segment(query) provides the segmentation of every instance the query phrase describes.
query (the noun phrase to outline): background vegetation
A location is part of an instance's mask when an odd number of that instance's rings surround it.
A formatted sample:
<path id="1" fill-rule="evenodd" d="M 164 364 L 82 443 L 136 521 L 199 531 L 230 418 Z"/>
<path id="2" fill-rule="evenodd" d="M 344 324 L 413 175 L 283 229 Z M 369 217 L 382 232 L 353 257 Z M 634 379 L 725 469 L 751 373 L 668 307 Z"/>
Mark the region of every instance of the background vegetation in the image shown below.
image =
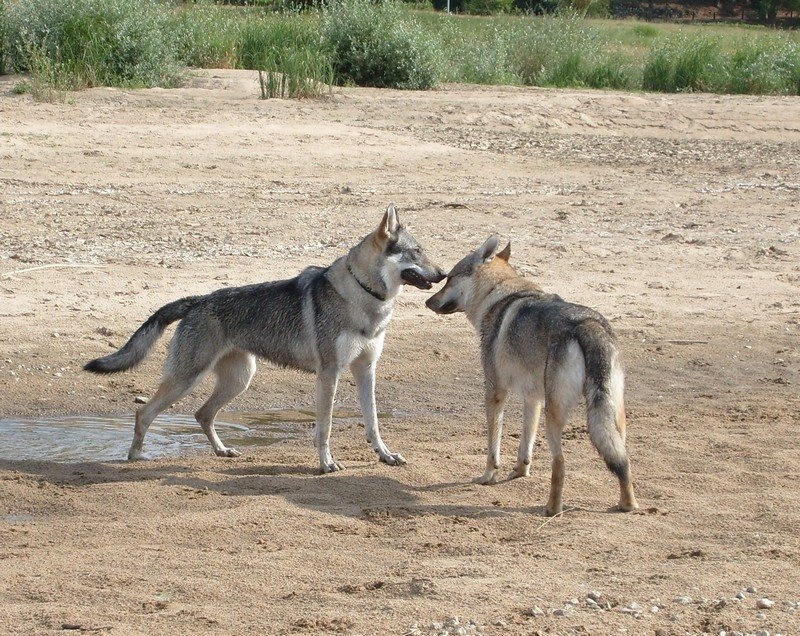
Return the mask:
<path id="1" fill-rule="evenodd" d="M 723 93 L 800 94 L 800 34 L 760 27 L 696 25 L 589 19 L 584 16 L 592 6 L 604 6 L 588 0 L 567 0 L 574 8 L 542 17 L 528 14 L 481 16 L 449 15 L 388 0 L 326 0 L 322 5 L 274 11 L 275 0 L 260 6 L 228 6 L 207 2 L 174 3 L 157 0 L 0 0 L 0 71 L 28 72 L 30 79 L 20 83 L 19 90 L 30 90 L 43 99 L 57 98 L 69 90 L 100 85 L 137 87 L 177 85 L 186 67 L 221 67 L 263 70 L 265 96 L 311 96 L 322 93 L 318 86 L 334 83 L 423 90 L 447 82 L 662 91 L 706 91 Z M 514 11 L 512 0 L 463 0 L 475 13 Z"/>

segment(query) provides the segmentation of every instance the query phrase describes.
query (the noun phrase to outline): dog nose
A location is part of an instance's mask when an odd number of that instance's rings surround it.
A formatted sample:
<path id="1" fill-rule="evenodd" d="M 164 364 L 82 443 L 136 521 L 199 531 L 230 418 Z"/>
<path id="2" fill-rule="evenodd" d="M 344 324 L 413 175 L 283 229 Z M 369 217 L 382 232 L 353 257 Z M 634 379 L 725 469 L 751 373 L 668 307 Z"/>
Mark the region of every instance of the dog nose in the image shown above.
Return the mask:
<path id="1" fill-rule="evenodd" d="M 442 269 L 437 268 L 437 272 L 434 278 L 436 278 L 430 282 L 436 283 L 440 282 L 446 278 L 447 277 L 446 273 L 441 270 Z"/>

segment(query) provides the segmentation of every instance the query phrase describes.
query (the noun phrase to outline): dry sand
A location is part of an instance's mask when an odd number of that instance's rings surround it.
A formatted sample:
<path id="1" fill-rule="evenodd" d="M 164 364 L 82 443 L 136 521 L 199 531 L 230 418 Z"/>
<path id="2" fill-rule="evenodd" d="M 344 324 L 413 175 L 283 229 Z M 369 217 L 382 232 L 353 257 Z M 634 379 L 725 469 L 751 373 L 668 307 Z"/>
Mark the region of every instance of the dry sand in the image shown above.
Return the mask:
<path id="1" fill-rule="evenodd" d="M 800 633 L 800 396 L 800 102 L 799 98 L 666 95 L 453 86 L 425 93 L 339 88 L 324 101 L 260 101 L 252 72 L 200 72 L 184 89 L 129 91 L 98 89 L 71 95 L 67 104 L 42 104 L 11 93 L 16 78 L 0 77 L 0 417 L 132 413 L 134 397 L 153 393 L 168 339 L 139 370 L 103 379 L 80 371 L 83 362 L 114 350 L 158 307 L 174 298 L 222 287 L 293 276 L 307 264 L 327 265 L 373 227 L 391 200 L 433 257 L 446 269 L 493 231 L 513 242 L 512 263 L 547 289 L 604 312 L 619 334 L 626 361 L 629 444 L 640 512 L 615 514 L 616 482 L 591 447 L 579 415 L 566 431 L 565 515 L 548 522 L 543 513 L 549 482 L 549 451 L 537 447 L 531 478 L 482 487 L 470 483 L 484 464 L 483 393 L 476 338 L 464 316 L 437 317 L 423 307 L 427 293 L 409 288 L 398 303 L 378 371 L 377 395 L 385 441 L 410 461 L 400 469 L 376 463 L 356 419 L 337 419 L 331 445 L 347 471 L 320 477 L 309 425 L 298 426 L 296 437 L 271 447 L 243 446 L 240 459 L 219 459 L 208 453 L 140 462 L 96 462 L 87 443 L 84 463 L 0 460 L 0 634 L 221 634 L 601 634 Z M 237 412 L 313 408 L 313 377 L 262 364 L 250 390 L 230 406 Z M 512 400 L 507 416 L 503 466 L 511 468 L 520 430 L 520 402 Z M 336 408 L 353 410 L 358 402 L 348 377 L 340 385 Z M 172 410 L 192 414 L 210 388 L 205 383 Z"/>

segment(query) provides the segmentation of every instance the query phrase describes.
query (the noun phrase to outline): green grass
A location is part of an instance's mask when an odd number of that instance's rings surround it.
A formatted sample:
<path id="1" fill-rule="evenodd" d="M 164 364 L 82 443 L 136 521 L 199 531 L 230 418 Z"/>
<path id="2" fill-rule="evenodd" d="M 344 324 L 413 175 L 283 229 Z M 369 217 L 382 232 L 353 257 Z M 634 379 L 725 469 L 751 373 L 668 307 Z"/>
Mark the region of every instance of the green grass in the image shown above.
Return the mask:
<path id="1" fill-rule="evenodd" d="M 180 82 L 182 67 L 239 68 L 262 70 L 267 96 L 315 96 L 319 88 L 334 83 L 422 90 L 447 82 L 662 91 L 701 91 L 754 94 L 800 94 L 800 33 L 725 25 L 685 25 L 582 18 L 575 12 L 543 17 L 512 15 L 478 16 L 445 14 L 384 0 L 327 0 L 317 9 L 274 12 L 261 6 L 221 6 L 208 0 L 176 4 L 154 0 L 0 0 L 0 67 L 31 73 L 31 86 L 52 86 L 54 99 L 63 92 L 89 86 L 172 86 Z M 581 12 L 603 4 L 575 0 L 572 4 Z M 291 6 L 289 0 L 275 0 L 266 6 Z"/>

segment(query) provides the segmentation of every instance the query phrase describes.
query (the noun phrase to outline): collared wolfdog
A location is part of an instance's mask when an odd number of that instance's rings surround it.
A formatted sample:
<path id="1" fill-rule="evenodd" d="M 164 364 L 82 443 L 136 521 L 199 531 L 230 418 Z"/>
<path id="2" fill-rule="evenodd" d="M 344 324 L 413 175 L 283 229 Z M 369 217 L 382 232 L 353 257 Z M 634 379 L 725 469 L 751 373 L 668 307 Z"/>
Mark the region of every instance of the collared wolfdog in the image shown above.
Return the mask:
<path id="1" fill-rule="evenodd" d="M 556 295 L 546 293 L 537 285 L 520 277 L 509 264 L 510 243 L 497 255 L 498 237 L 491 236 L 482 246 L 455 265 L 448 275 L 446 285 L 426 302 L 427 306 L 437 313 L 446 314 L 463 311 L 480 336 L 482 363 L 485 376 L 488 452 L 485 473 L 474 481 L 483 484 L 495 483 L 499 466 L 504 403 L 510 389 L 523 397 L 523 427 L 516 465 L 508 478 L 528 477 L 530 473 L 530 463 L 542 406 L 546 415 L 546 438 L 552 454 L 551 487 L 546 512 L 550 516 L 562 513 L 562 494 L 565 469 L 560 437 L 570 413 L 583 397 L 586 402 L 589 437 L 610 470 L 618 477 L 620 488 L 619 510 L 630 511 L 638 507 L 633 491 L 628 456 L 625 446 L 624 378 L 617 345 L 610 326 L 604 317 L 590 308 L 566 302 Z"/>
<path id="2" fill-rule="evenodd" d="M 340 375 L 349 366 L 355 378 L 367 437 L 381 461 L 393 466 L 407 463 L 401 454 L 389 451 L 380 435 L 375 402 L 375 370 L 397 297 L 404 282 L 425 290 L 445 277 L 441 269 L 431 263 L 414 237 L 401 225 L 394 205 L 388 207 L 377 229 L 326 268 L 310 267 L 292 279 L 217 290 L 207 295 L 181 298 L 158 309 L 118 352 L 88 362 L 84 368 L 95 373 L 112 373 L 127 370 L 141 363 L 169 324 L 180 320 L 172 339 L 160 386 L 154 396 L 136 412 L 134 438 L 127 458 L 142 459 L 143 438 L 155 417 L 187 394 L 210 370 L 216 374 L 216 384 L 211 396 L 194 415 L 218 456 L 240 456 L 238 450 L 226 447 L 215 433 L 214 420 L 220 410 L 249 386 L 259 357 L 281 366 L 316 373 L 316 418 L 315 441 L 322 473 L 341 470 L 343 466 L 332 457 L 329 443 L 333 402 Z"/>

